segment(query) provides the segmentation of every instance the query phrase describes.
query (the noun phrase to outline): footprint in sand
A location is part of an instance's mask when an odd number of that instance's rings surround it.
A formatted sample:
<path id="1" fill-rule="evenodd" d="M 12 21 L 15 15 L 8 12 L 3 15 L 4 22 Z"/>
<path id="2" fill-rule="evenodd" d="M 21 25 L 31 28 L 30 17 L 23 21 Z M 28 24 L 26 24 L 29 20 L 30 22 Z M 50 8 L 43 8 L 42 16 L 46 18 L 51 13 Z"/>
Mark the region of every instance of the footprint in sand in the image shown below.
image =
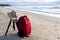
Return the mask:
<path id="1" fill-rule="evenodd" d="M 0 23 L 0 26 L 4 24 L 2 23 Z"/>
<path id="2" fill-rule="evenodd" d="M 55 27 L 57 27 L 56 24 Z"/>
<path id="3" fill-rule="evenodd" d="M 49 39 L 44 39 L 47 40 Z"/>
<path id="4" fill-rule="evenodd" d="M 58 31 L 58 29 L 55 29 L 55 31 Z"/>
<path id="5" fill-rule="evenodd" d="M 57 39 L 60 39 L 60 37 L 57 37 Z"/>
<path id="6" fill-rule="evenodd" d="M 36 39 L 39 39 L 39 37 L 36 37 Z"/>

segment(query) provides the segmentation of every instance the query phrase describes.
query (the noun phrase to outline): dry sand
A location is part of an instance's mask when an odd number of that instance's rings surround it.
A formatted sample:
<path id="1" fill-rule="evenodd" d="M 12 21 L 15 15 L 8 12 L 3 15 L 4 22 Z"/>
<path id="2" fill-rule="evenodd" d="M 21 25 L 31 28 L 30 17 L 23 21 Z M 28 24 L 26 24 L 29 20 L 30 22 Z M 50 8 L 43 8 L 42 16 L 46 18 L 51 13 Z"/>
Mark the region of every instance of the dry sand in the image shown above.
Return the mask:
<path id="1" fill-rule="evenodd" d="M 12 11 L 12 10 L 1 7 L 0 8 L 0 40 L 60 40 L 60 19 L 46 16 L 42 15 L 40 15 L 28 12 L 15 10 L 17 12 L 18 16 L 19 19 L 19 16 L 26 15 L 28 16 L 31 22 L 32 27 L 32 31 L 30 37 L 26 37 L 22 38 L 17 36 L 17 27 L 15 31 L 13 30 L 12 25 L 12 23 L 9 29 L 8 34 L 7 36 L 4 36 L 5 32 L 7 28 L 7 26 L 9 22 L 9 18 L 7 14 L 8 12 Z M 42 13 L 42 12 L 41 11 L 41 13 Z"/>

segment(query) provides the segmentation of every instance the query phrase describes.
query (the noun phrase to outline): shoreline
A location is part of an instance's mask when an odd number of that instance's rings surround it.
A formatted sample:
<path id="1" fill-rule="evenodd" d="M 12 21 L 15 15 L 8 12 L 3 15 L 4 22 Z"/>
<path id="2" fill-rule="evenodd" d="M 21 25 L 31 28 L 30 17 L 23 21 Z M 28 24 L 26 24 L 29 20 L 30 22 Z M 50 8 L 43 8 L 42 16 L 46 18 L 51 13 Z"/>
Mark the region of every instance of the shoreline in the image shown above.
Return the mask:
<path id="1" fill-rule="evenodd" d="M 53 14 L 42 12 L 33 11 L 29 10 L 25 10 L 14 8 L 7 8 L 13 10 L 14 9 L 15 10 L 24 11 L 33 13 L 37 14 L 41 15 L 39 14 L 43 15 L 53 17 L 60 18 L 60 15 L 58 14 Z"/>

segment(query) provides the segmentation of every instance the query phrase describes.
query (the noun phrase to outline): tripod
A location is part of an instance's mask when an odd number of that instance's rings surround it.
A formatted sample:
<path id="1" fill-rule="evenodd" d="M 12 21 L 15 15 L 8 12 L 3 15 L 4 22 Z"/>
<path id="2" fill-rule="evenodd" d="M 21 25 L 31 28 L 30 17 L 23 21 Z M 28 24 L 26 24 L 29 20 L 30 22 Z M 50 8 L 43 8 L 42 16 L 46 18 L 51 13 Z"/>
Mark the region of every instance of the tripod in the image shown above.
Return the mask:
<path id="1" fill-rule="evenodd" d="M 7 29 L 5 33 L 5 37 L 7 35 L 8 31 L 12 21 L 13 21 L 13 28 L 15 32 L 15 23 L 17 27 L 17 19 L 10 19 L 10 21 L 8 25 Z"/>

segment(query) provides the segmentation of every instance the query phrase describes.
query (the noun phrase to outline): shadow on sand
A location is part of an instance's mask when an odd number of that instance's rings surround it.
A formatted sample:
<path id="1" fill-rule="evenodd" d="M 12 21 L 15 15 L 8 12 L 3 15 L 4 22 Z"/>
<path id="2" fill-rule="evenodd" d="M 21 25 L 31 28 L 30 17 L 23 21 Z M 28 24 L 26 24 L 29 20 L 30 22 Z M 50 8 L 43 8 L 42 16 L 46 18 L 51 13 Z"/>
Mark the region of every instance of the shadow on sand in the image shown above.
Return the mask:
<path id="1" fill-rule="evenodd" d="M 25 38 L 21 37 L 18 37 L 17 33 L 15 34 L 10 34 L 6 36 L 2 35 L 4 36 L 0 36 L 0 40 L 21 40 Z"/>
<path id="2" fill-rule="evenodd" d="M 37 40 L 37 38 L 35 36 L 31 35 L 28 37 L 18 37 L 18 36 L 17 32 L 16 34 L 10 34 L 6 36 L 5 35 L 1 36 L 0 35 L 0 40 Z"/>

